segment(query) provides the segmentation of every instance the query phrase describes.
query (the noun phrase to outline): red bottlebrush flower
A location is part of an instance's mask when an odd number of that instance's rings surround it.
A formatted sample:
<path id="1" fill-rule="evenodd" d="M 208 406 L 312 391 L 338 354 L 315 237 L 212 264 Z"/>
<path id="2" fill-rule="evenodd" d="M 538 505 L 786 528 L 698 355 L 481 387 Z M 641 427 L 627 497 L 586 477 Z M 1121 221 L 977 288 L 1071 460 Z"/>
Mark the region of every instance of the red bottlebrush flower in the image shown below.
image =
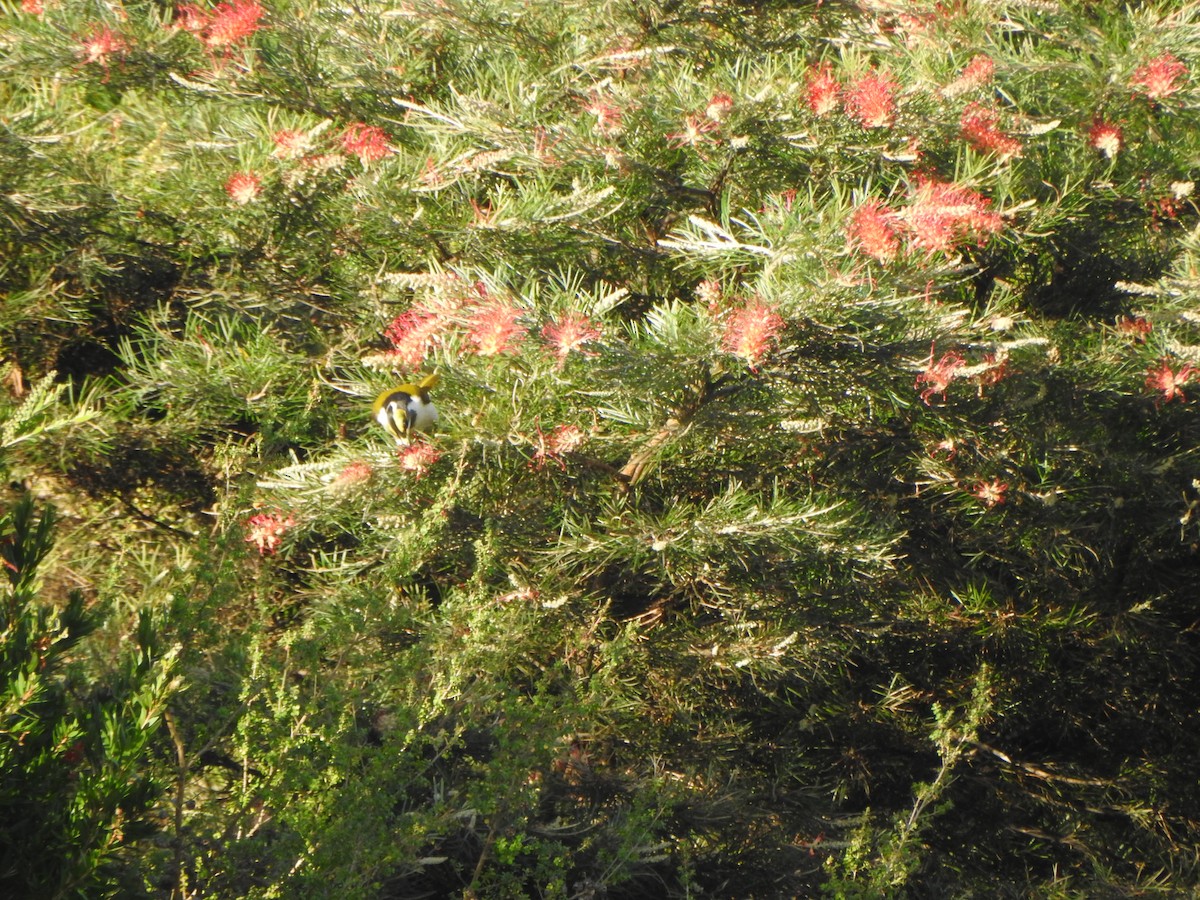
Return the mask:
<path id="1" fill-rule="evenodd" d="M 202 41 L 211 49 L 230 48 L 242 42 L 262 27 L 259 23 L 264 13 L 263 7 L 253 0 L 233 0 L 233 2 L 223 2 L 214 7 L 209 16 Z"/>
<path id="2" fill-rule="evenodd" d="M 85 64 L 95 63 L 107 68 L 110 55 L 123 55 L 128 48 L 124 40 L 113 32 L 109 27 L 94 26 L 92 32 L 82 40 L 78 51 Z"/>
<path id="3" fill-rule="evenodd" d="M 45 11 L 45 7 L 42 0 L 22 0 L 21 6 L 22 12 L 30 15 L 41 16 Z"/>
<path id="4" fill-rule="evenodd" d="M 334 478 L 333 487 L 342 489 L 347 488 L 369 481 L 373 476 L 373 467 L 368 463 L 362 460 L 354 460 L 342 468 Z"/>
<path id="5" fill-rule="evenodd" d="M 406 368 L 413 369 L 418 367 L 437 340 L 444 324 L 442 317 L 433 311 L 415 308 L 399 315 L 385 328 L 384 335 L 393 345 L 392 356 Z"/>
<path id="6" fill-rule="evenodd" d="M 894 120 L 896 91 L 899 86 L 889 73 L 872 71 L 850 84 L 845 93 L 844 106 L 846 114 L 865 128 L 879 128 L 892 126 Z"/>
<path id="7" fill-rule="evenodd" d="M 1002 132 L 998 126 L 999 117 L 998 112 L 973 101 L 965 108 L 960 119 L 961 134 L 979 151 L 996 153 L 1001 159 L 1020 155 L 1022 148 L 1020 141 Z"/>
<path id="8" fill-rule="evenodd" d="M 961 95 L 990 83 L 994 76 L 994 62 L 990 57 L 981 54 L 974 57 L 955 80 L 941 90 L 942 95 L 949 98 Z"/>
<path id="9" fill-rule="evenodd" d="M 467 338 L 475 345 L 475 352 L 484 356 L 495 356 L 510 350 L 523 339 L 527 329 L 518 322 L 521 312 L 516 308 L 497 303 L 480 308 L 472 318 Z"/>
<path id="10" fill-rule="evenodd" d="M 192 4 L 186 4 L 177 7 L 173 26 L 189 33 L 203 41 L 203 33 L 210 23 L 210 13 Z"/>
<path id="11" fill-rule="evenodd" d="M 1148 334 L 1152 331 L 1153 327 L 1151 322 L 1140 316 L 1120 316 L 1115 323 L 1118 331 L 1132 338 L 1135 342 L 1144 343 Z"/>
<path id="12" fill-rule="evenodd" d="M 957 443 L 952 439 L 944 439 L 933 446 L 929 451 L 929 457 L 936 459 L 940 455 L 944 460 L 948 461 L 954 458 L 957 454 Z"/>
<path id="13" fill-rule="evenodd" d="M 585 315 L 572 313 L 544 326 L 541 332 L 544 339 L 552 346 L 561 366 L 572 351 L 577 351 L 586 355 L 596 355 L 582 349 L 587 344 L 600 340 L 602 334 L 598 327 Z"/>
<path id="14" fill-rule="evenodd" d="M 227 52 L 261 28 L 260 21 L 264 13 L 263 7 L 254 0 L 233 0 L 233 2 L 222 2 L 211 10 L 206 10 L 192 4 L 183 5 L 177 9 L 175 27 L 191 33 L 210 50 L 223 49 Z"/>
<path id="15" fill-rule="evenodd" d="M 347 153 L 357 156 L 364 166 L 391 156 L 393 151 L 388 142 L 388 136 L 381 128 L 360 122 L 349 125 L 342 136 L 342 145 Z"/>
<path id="16" fill-rule="evenodd" d="M 924 249 L 929 253 L 952 250 L 955 245 L 965 240 L 973 239 L 980 244 L 1003 227 L 1003 220 L 999 215 L 989 211 L 990 201 L 971 189 L 951 183 L 941 182 L 925 177 L 918 177 L 910 189 L 908 205 L 900 214 L 913 247 Z"/>
<path id="17" fill-rule="evenodd" d="M 292 129 L 283 129 L 273 133 L 272 140 L 276 147 L 271 156 L 280 159 L 293 159 L 301 157 L 311 149 L 311 141 L 307 134 L 301 131 Z"/>
<path id="18" fill-rule="evenodd" d="M 82 740 L 77 740 L 67 748 L 63 755 L 63 762 L 70 768 L 75 768 L 84 758 L 86 746 Z"/>
<path id="19" fill-rule="evenodd" d="M 1169 359 L 1163 358 L 1157 367 L 1149 370 L 1146 377 L 1146 385 L 1150 390 L 1162 392 L 1163 396 L 1162 402 L 1169 402 L 1176 398 L 1186 402 L 1187 398 L 1182 389 L 1200 370 L 1190 364 L 1186 364 L 1177 372 L 1172 370 Z"/>
<path id="20" fill-rule="evenodd" d="M 596 128 L 599 133 L 605 136 L 614 136 L 623 133 L 623 111 L 618 107 L 597 94 L 582 108 L 596 117 Z"/>
<path id="21" fill-rule="evenodd" d="M 542 595 L 537 589 L 526 586 L 521 586 L 512 591 L 500 595 L 494 598 L 493 603 L 497 605 L 503 605 L 515 602 L 528 603 L 537 599 Z M 534 784 L 541 780 L 542 775 L 541 771 L 533 770 L 528 775 L 529 783 Z"/>
<path id="22" fill-rule="evenodd" d="M 1123 145 L 1123 138 L 1122 129 L 1117 125 L 1097 119 L 1092 125 L 1088 132 L 1089 145 L 1098 150 L 1110 159 L 1114 158 Z"/>
<path id="23" fill-rule="evenodd" d="M 746 360 L 753 368 L 766 353 L 784 326 L 784 320 L 773 307 L 758 300 L 733 313 L 726 323 L 722 344 L 723 349 Z"/>
<path id="24" fill-rule="evenodd" d="M 1163 196 L 1149 201 L 1147 205 L 1151 218 L 1151 229 L 1160 230 L 1163 219 L 1172 220 L 1176 219 L 1182 206 L 1181 199 L 1175 196 Z"/>
<path id="25" fill-rule="evenodd" d="M 273 555 L 281 545 L 284 534 L 296 524 L 292 515 L 283 516 L 277 513 L 260 513 L 249 518 L 245 524 L 249 532 L 245 538 L 246 542 L 255 545 L 261 555 Z"/>
<path id="26" fill-rule="evenodd" d="M 894 258 L 899 250 L 900 242 L 897 229 L 898 222 L 897 214 L 881 201 L 872 199 L 865 202 L 856 207 L 852 215 L 848 231 L 850 238 L 864 252 L 882 262 L 887 262 Z"/>
<path id="27" fill-rule="evenodd" d="M 551 433 L 545 433 L 538 426 L 537 441 L 538 448 L 530 462 L 531 467 L 539 469 L 543 468 L 552 461 L 565 468 L 565 464 L 562 459 L 563 456 L 579 448 L 587 440 L 587 433 L 576 425 L 565 424 L 557 426 Z"/>
<path id="28" fill-rule="evenodd" d="M 668 142 L 675 147 L 690 146 L 694 147 L 713 142 L 708 135 L 719 127 L 715 121 L 709 120 L 697 115 L 688 115 L 685 120 L 682 131 L 666 135 Z"/>
<path id="29" fill-rule="evenodd" d="M 732 98 L 729 94 L 722 92 L 718 92 L 711 97 L 706 106 L 705 115 L 711 120 L 715 122 L 723 122 L 733 108 L 734 102 Z"/>
<path id="30" fill-rule="evenodd" d="M 920 393 L 921 400 L 927 405 L 931 405 L 931 398 L 936 394 L 940 394 L 944 402 L 946 398 L 946 391 L 966 363 L 962 355 L 956 351 L 947 352 L 935 362 L 935 343 L 931 343 L 931 353 L 925 369 L 917 375 L 914 386 L 919 389 L 923 383 L 927 385 Z"/>
<path id="31" fill-rule="evenodd" d="M 404 471 L 412 473 L 414 478 L 421 478 L 439 460 L 442 454 L 431 445 L 424 442 L 415 442 L 403 448 L 399 452 L 400 466 Z"/>
<path id="32" fill-rule="evenodd" d="M 1005 502 L 1006 494 L 1009 484 L 998 479 L 989 481 L 977 483 L 971 493 L 982 502 L 984 506 L 990 509 Z"/>
<path id="33" fill-rule="evenodd" d="M 832 76 L 832 65 L 826 61 L 816 66 L 811 67 L 808 71 L 808 76 L 804 91 L 805 99 L 812 113 L 818 117 L 823 117 L 834 111 L 838 105 L 838 100 L 841 89 L 840 83 Z"/>
<path id="34" fill-rule="evenodd" d="M 994 386 L 1009 376 L 1008 360 L 1007 356 L 998 357 L 993 353 L 986 353 L 983 359 L 984 369 L 976 377 L 982 395 L 983 388 Z"/>
<path id="35" fill-rule="evenodd" d="M 262 190 L 260 178 L 255 173 L 239 172 L 231 176 L 225 183 L 225 191 L 234 202 L 240 205 L 245 205 L 253 201 L 260 195 Z"/>
<path id="36" fill-rule="evenodd" d="M 1186 75 L 1188 71 L 1187 66 L 1172 54 L 1166 53 L 1137 68 L 1131 78 L 1130 85 L 1139 90 L 1152 100 L 1160 100 L 1180 90 L 1183 86 L 1178 83 L 1180 78 Z"/>

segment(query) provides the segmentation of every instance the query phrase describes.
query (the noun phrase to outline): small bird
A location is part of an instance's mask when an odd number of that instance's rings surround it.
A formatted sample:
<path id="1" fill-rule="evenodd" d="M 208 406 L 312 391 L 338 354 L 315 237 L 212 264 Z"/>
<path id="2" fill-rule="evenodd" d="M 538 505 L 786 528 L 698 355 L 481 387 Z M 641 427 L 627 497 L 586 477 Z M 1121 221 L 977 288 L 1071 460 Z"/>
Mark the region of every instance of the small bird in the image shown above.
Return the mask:
<path id="1" fill-rule="evenodd" d="M 439 383 L 440 377 L 436 372 L 425 377 L 417 384 L 405 384 L 386 390 L 375 399 L 372 410 L 375 420 L 400 443 L 408 443 L 413 431 L 430 431 L 438 419 L 438 412 L 428 392 Z"/>

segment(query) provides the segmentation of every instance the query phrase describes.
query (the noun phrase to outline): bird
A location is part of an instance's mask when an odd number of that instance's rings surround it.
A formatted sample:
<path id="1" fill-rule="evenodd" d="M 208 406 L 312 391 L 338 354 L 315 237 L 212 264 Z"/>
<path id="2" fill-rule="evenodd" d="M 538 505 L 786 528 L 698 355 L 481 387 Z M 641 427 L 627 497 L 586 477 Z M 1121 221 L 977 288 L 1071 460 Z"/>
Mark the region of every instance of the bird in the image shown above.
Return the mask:
<path id="1" fill-rule="evenodd" d="M 439 383 L 440 377 L 436 372 L 425 377 L 417 384 L 407 383 L 385 390 L 375 399 L 372 410 L 374 419 L 400 444 L 408 443 L 414 431 L 429 432 L 438 420 L 438 412 L 428 392 Z"/>

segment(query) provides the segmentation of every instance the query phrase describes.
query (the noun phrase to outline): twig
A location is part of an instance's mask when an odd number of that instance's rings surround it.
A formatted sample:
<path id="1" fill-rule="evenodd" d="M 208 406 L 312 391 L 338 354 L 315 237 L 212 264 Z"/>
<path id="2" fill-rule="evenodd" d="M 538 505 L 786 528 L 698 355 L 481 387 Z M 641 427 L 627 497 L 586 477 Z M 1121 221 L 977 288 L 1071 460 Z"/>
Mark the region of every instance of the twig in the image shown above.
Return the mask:
<path id="1" fill-rule="evenodd" d="M 186 875 L 184 869 L 183 836 L 182 831 L 186 784 L 189 770 L 185 745 L 177 727 L 173 713 L 169 709 L 164 711 L 164 717 L 176 754 L 177 769 L 176 776 L 176 790 L 174 800 L 174 860 L 175 874 L 171 897 L 187 900 Z"/>

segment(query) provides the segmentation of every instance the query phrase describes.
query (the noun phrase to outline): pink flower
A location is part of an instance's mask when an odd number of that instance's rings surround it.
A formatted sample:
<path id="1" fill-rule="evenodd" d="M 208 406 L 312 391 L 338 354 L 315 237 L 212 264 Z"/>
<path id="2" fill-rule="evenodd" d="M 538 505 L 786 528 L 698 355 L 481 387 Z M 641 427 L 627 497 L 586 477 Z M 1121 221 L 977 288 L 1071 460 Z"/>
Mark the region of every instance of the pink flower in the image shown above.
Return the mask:
<path id="1" fill-rule="evenodd" d="M 623 112 L 619 107 L 597 94 L 582 108 L 596 117 L 596 128 L 599 133 L 605 136 L 612 136 L 619 135 L 623 130 Z"/>
<path id="2" fill-rule="evenodd" d="M 94 26 L 92 32 L 81 42 L 79 53 L 85 64 L 98 64 L 107 68 L 110 55 L 124 55 L 128 48 L 124 40 L 113 32 L 109 27 Z"/>
<path id="3" fill-rule="evenodd" d="M 295 525 L 295 520 L 290 514 L 285 517 L 278 513 L 260 513 L 251 517 L 246 521 L 245 525 L 249 532 L 245 538 L 246 542 L 255 545 L 262 556 L 275 554 L 281 544 L 284 534 Z"/>
<path id="4" fill-rule="evenodd" d="M 596 355 L 582 349 L 587 344 L 600 340 L 602 333 L 586 315 L 571 313 L 543 327 L 541 333 L 544 339 L 552 346 L 561 366 L 572 351 L 577 351 L 587 355 Z"/>
<path id="5" fill-rule="evenodd" d="M 395 317 L 384 330 L 384 336 L 393 344 L 392 355 L 407 368 L 414 369 L 418 367 L 438 339 L 445 323 L 442 316 L 435 312 L 419 308 L 413 308 Z"/>
<path id="6" fill-rule="evenodd" d="M 773 307 L 758 300 L 733 313 L 726 323 L 722 343 L 723 350 L 745 359 L 753 368 L 770 348 L 785 324 L 784 320 Z"/>
<path id="7" fill-rule="evenodd" d="M 695 298 L 705 306 L 710 315 L 716 315 L 720 310 L 723 299 L 723 290 L 718 280 L 710 279 L 699 283 L 695 290 Z"/>
<path id="8" fill-rule="evenodd" d="M 311 141 L 304 132 L 292 129 L 283 129 L 273 133 L 272 140 L 276 147 L 271 156 L 281 159 L 294 159 L 302 156 L 310 149 Z"/>
<path id="9" fill-rule="evenodd" d="M 841 85 L 832 75 L 832 65 L 828 62 L 823 62 L 816 66 L 810 67 L 804 91 L 805 99 L 812 113 L 818 117 L 824 117 L 837 108 Z"/>
<path id="10" fill-rule="evenodd" d="M 232 200 L 239 205 L 245 205 L 253 201 L 260 195 L 262 190 L 260 178 L 255 173 L 239 172 L 231 176 L 225 183 L 225 190 Z"/>
<path id="11" fill-rule="evenodd" d="M 551 433 L 544 433 L 539 426 L 537 430 L 537 440 L 538 448 L 530 462 L 531 467 L 539 469 L 544 468 L 551 460 L 566 468 L 561 457 L 579 448 L 587 440 L 587 433 L 576 425 L 565 424 L 557 426 Z"/>
<path id="12" fill-rule="evenodd" d="M 229 48 L 241 43 L 259 29 L 264 10 L 255 0 L 233 0 L 233 2 L 223 2 L 214 7 L 211 13 L 203 41 L 210 49 Z"/>
<path id="13" fill-rule="evenodd" d="M 982 502 L 984 506 L 990 509 L 1005 502 L 1005 497 L 1009 484 L 998 479 L 977 483 L 971 493 Z"/>
<path id="14" fill-rule="evenodd" d="M 210 50 L 229 49 L 243 42 L 262 27 L 259 23 L 264 13 L 263 7 L 254 0 L 234 0 L 220 3 L 210 11 L 191 4 L 179 7 L 177 11 L 177 27 L 194 35 Z"/>
<path id="15" fill-rule="evenodd" d="M 927 384 L 919 396 L 926 405 L 931 405 L 931 398 L 936 394 L 940 394 L 944 402 L 946 398 L 946 391 L 959 372 L 965 365 L 965 360 L 961 354 L 956 351 L 948 352 L 935 362 L 935 343 L 931 343 L 931 353 L 925 369 L 917 375 L 914 387 L 919 389 L 922 384 Z"/>
<path id="16" fill-rule="evenodd" d="M 1144 343 L 1148 334 L 1154 329 L 1151 322 L 1140 316 L 1120 316 L 1115 323 L 1118 331 L 1130 337 L 1137 343 Z"/>
<path id="17" fill-rule="evenodd" d="M 1188 73 L 1187 66 L 1171 53 L 1165 53 L 1136 69 L 1131 78 L 1130 84 L 1152 100 L 1160 100 L 1180 90 L 1182 86 L 1177 81 Z"/>
<path id="18" fill-rule="evenodd" d="M 923 249 L 930 253 L 952 250 L 957 243 L 972 239 L 981 244 L 992 234 L 1003 228 L 1003 218 L 989 210 L 990 201 L 971 189 L 956 184 L 937 181 L 927 177 L 918 177 L 910 188 L 908 204 L 901 214 L 912 247 Z"/>
<path id="19" fill-rule="evenodd" d="M 1098 119 L 1092 124 L 1088 132 L 1089 144 L 1110 159 L 1114 158 L 1123 145 L 1122 129 L 1117 125 Z"/>
<path id="20" fill-rule="evenodd" d="M 345 488 L 364 483 L 370 480 L 373 476 L 373 467 L 368 463 L 362 460 L 355 460 L 345 465 L 334 478 L 333 485 L 337 488 Z"/>
<path id="21" fill-rule="evenodd" d="M 364 166 L 391 156 L 393 151 L 388 142 L 388 135 L 379 127 L 359 122 L 349 125 L 342 136 L 342 145 L 347 153 L 357 156 Z"/>
<path id="22" fill-rule="evenodd" d="M 42 0 L 22 0 L 21 8 L 24 13 L 31 15 L 40 16 L 45 12 L 45 7 Z"/>
<path id="23" fill-rule="evenodd" d="M 982 54 L 974 56 L 957 78 L 941 90 L 944 97 L 954 97 L 990 83 L 994 76 L 994 62 L 990 57 Z"/>
<path id="24" fill-rule="evenodd" d="M 500 303 L 494 303 L 480 308 L 472 318 L 467 338 L 475 345 L 475 352 L 484 356 L 495 356 L 510 350 L 523 339 L 526 333 L 525 327 L 519 324 L 520 310 Z"/>
<path id="25" fill-rule="evenodd" d="M 400 466 L 404 471 L 412 473 L 415 478 L 421 478 L 439 460 L 442 454 L 431 445 L 422 441 L 410 444 L 399 451 Z"/>
<path id="26" fill-rule="evenodd" d="M 1148 371 L 1146 378 L 1146 387 L 1152 390 L 1159 391 L 1163 394 L 1163 402 L 1169 402 L 1176 398 L 1186 402 L 1187 398 L 1182 389 L 1200 369 L 1186 363 L 1178 372 L 1172 371 L 1169 359 L 1163 358 L 1160 362 L 1158 368 L 1153 368 Z"/>
<path id="27" fill-rule="evenodd" d="M 948 461 L 952 459 L 957 455 L 958 449 L 956 441 L 952 439 L 944 439 L 933 446 L 929 451 L 929 456 L 936 460 L 940 455 L 944 460 Z"/>
<path id="28" fill-rule="evenodd" d="M 1009 376 L 1009 361 L 1006 355 L 999 357 L 994 353 L 986 353 L 983 359 L 984 369 L 976 377 L 982 395 L 983 388 L 994 386 Z"/>
<path id="29" fill-rule="evenodd" d="M 718 92 L 711 97 L 706 106 L 705 115 L 711 120 L 715 122 L 723 122 L 733 107 L 734 102 L 728 93 Z"/>
<path id="30" fill-rule="evenodd" d="M 210 21 L 210 13 L 192 4 L 187 4 L 177 7 L 173 27 L 188 32 L 203 41 L 203 34 Z"/>
<path id="31" fill-rule="evenodd" d="M 864 252 L 882 262 L 887 262 L 895 257 L 900 245 L 897 214 L 881 201 L 873 199 L 858 205 L 852 214 L 848 232 L 851 239 Z"/>
<path id="32" fill-rule="evenodd" d="M 864 128 L 875 128 L 888 127 L 893 124 L 895 109 L 895 95 L 898 85 L 888 72 L 881 73 L 873 70 L 855 81 L 845 90 L 844 107 L 847 114 Z"/>
<path id="33" fill-rule="evenodd" d="M 1019 140 L 1005 134 L 998 127 L 999 115 L 995 110 L 973 102 L 965 108 L 960 119 L 960 127 L 963 137 L 977 149 L 982 152 L 991 152 L 1003 158 L 1021 155 L 1022 146 Z"/>
<path id="34" fill-rule="evenodd" d="M 682 131 L 666 135 L 668 142 L 675 147 L 690 146 L 694 147 L 714 142 L 708 135 L 719 127 L 716 122 L 697 115 L 688 115 L 685 120 Z"/>

